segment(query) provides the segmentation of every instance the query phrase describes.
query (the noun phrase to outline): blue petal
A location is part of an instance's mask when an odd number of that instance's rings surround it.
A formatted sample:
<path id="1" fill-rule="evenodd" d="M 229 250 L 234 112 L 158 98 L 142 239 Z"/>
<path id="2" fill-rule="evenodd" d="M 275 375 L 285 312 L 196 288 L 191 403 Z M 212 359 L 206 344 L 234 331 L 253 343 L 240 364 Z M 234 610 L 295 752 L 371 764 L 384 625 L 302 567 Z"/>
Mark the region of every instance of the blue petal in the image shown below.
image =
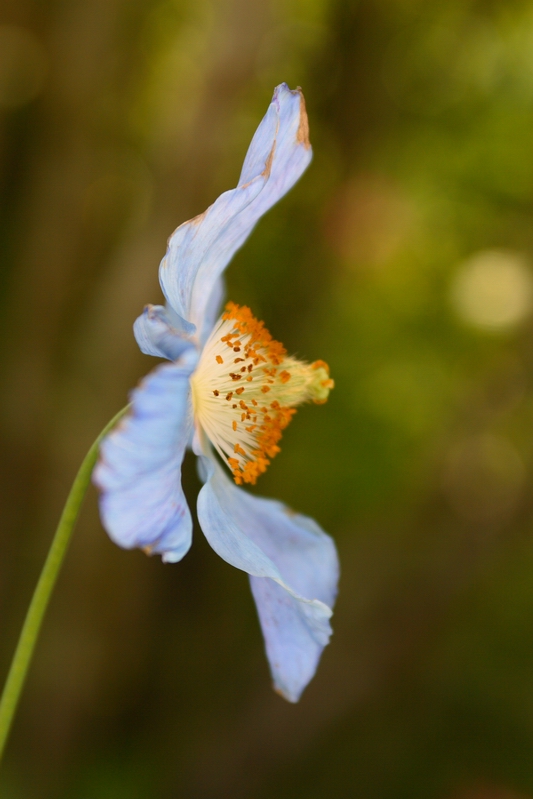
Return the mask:
<path id="1" fill-rule="evenodd" d="M 276 689 L 289 701 L 296 702 L 314 674 L 323 648 L 328 643 L 331 630 L 329 622 L 335 597 L 338 578 L 338 559 L 333 541 L 309 518 L 293 513 L 281 503 L 253 496 L 236 487 L 213 459 L 201 455 L 201 473 L 206 482 L 198 497 L 198 518 L 203 531 L 214 550 L 226 561 L 251 575 L 251 584 L 265 640 L 267 655 Z"/>
<path id="2" fill-rule="evenodd" d="M 195 328 L 182 320 L 168 308 L 161 306 L 147 305 L 142 313 L 134 323 L 134 335 L 141 351 L 146 354 L 171 360 L 176 360 L 188 349 L 196 346 L 190 337 L 195 332 Z"/>
<path id="3" fill-rule="evenodd" d="M 199 339 L 200 345 L 203 346 L 209 337 L 221 311 L 221 307 L 225 293 L 225 282 L 222 275 L 216 280 L 207 305 L 202 322 L 202 328 L 200 332 Z"/>
<path id="4" fill-rule="evenodd" d="M 219 277 L 236 251 L 244 242 L 260 217 L 292 187 L 310 162 L 312 153 L 308 138 L 307 116 L 301 90 L 292 91 L 283 83 L 275 89 L 272 102 L 254 136 L 247 154 L 237 188 L 223 194 L 202 214 L 180 226 L 170 238 L 166 255 L 160 266 L 160 282 L 167 301 L 180 316 L 196 325 L 202 331 L 207 306 L 212 305 L 212 295 Z"/>
<path id="5" fill-rule="evenodd" d="M 132 412 L 102 441 L 100 459 L 93 476 L 94 483 L 101 489 L 100 510 L 103 524 L 112 539 L 123 548 L 141 547 L 150 553 L 161 553 L 165 562 L 179 561 L 190 548 L 192 529 L 191 517 L 181 486 L 181 464 L 192 427 L 189 378 L 197 362 L 197 352 L 189 350 L 178 364 L 163 364 L 150 373 L 131 394 Z"/>

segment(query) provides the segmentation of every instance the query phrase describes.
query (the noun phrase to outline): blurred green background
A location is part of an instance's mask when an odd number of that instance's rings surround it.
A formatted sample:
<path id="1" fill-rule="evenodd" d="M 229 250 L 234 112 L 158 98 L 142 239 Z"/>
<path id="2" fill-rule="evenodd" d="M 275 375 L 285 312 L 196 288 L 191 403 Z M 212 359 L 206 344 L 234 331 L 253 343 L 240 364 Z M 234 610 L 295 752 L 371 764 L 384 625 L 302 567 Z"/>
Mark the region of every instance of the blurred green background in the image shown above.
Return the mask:
<path id="1" fill-rule="evenodd" d="M 99 524 L 92 488 L 53 599 L 0 777 L 2 799 L 331 799 L 527 799 L 533 797 L 533 60 L 533 4 L 519 0 L 185 0 L 4 0 L 0 24 L 0 674 L 5 674 L 23 616 L 73 475 L 89 444 L 154 361 L 139 354 L 130 327 L 145 303 L 161 301 L 156 272 L 170 232 L 235 184 L 249 141 L 279 81 L 304 87 L 316 158 L 298 186 L 263 219 L 228 271 L 228 297 L 251 307 L 292 353 L 329 362 L 337 385 L 326 407 L 301 409 L 284 438 L 283 451 L 256 488 L 316 518 L 338 541 L 343 571 L 332 643 L 299 706 L 290 706 L 273 693 L 246 576 L 221 562 L 197 532 L 192 550 L 179 566 L 114 547 Z M 193 506 L 198 485 L 193 462 L 186 461 L 184 481 Z"/>

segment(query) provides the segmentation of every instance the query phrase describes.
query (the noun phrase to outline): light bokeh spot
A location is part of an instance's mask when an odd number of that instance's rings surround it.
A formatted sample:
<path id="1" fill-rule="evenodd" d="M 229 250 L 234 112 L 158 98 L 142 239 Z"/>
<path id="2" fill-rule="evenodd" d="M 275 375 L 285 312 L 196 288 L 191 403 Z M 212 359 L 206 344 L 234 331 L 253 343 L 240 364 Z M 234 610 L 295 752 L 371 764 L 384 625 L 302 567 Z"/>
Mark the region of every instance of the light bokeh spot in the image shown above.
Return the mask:
<path id="1" fill-rule="evenodd" d="M 324 229 L 326 237 L 337 255 L 354 268 L 363 265 L 381 267 L 398 254 L 407 241 L 412 240 L 416 214 L 410 200 L 400 185 L 379 174 L 364 173 L 343 184 L 326 210 Z"/>
<path id="2" fill-rule="evenodd" d="M 504 330 L 514 327 L 530 314 L 533 304 L 533 276 L 527 260 L 521 253 L 503 250 L 486 250 L 475 254 L 461 265 L 452 285 L 451 298 L 455 310 L 464 321 L 476 327 L 488 330 Z"/>

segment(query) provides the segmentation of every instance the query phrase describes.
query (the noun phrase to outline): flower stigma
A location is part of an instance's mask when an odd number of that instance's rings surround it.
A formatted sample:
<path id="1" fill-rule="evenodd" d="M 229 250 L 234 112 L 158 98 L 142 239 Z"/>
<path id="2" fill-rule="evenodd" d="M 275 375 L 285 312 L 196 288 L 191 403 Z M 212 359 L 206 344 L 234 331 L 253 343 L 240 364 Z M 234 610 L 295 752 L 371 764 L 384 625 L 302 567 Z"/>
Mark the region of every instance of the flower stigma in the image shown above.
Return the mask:
<path id="1" fill-rule="evenodd" d="M 228 465 L 237 484 L 247 483 L 254 484 L 280 449 L 278 444 L 298 405 L 310 401 L 320 404 L 325 402 L 335 382 L 329 377 L 329 366 L 322 360 L 310 364 L 289 356 L 281 343 L 273 339 L 263 322 L 257 320 L 247 306 L 239 306 L 230 302 L 215 326 L 204 348 L 197 368 L 191 379 L 193 408 L 196 423 L 202 428 L 221 457 Z"/>

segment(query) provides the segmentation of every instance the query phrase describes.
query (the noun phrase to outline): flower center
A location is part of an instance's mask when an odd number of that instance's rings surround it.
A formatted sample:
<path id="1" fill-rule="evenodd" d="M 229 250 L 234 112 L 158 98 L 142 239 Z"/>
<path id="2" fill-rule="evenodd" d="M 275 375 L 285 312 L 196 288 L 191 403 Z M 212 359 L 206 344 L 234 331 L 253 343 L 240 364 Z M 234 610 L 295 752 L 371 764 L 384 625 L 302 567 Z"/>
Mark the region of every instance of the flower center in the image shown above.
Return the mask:
<path id="1" fill-rule="evenodd" d="M 191 378 L 193 403 L 195 418 L 233 474 L 236 484 L 254 483 L 280 449 L 278 442 L 296 410 L 297 405 L 310 400 L 324 404 L 333 385 L 326 362 L 319 361 L 309 364 L 287 355 L 282 344 L 274 340 L 262 322 L 254 317 L 249 308 L 229 302 L 204 348 L 197 369 Z"/>

